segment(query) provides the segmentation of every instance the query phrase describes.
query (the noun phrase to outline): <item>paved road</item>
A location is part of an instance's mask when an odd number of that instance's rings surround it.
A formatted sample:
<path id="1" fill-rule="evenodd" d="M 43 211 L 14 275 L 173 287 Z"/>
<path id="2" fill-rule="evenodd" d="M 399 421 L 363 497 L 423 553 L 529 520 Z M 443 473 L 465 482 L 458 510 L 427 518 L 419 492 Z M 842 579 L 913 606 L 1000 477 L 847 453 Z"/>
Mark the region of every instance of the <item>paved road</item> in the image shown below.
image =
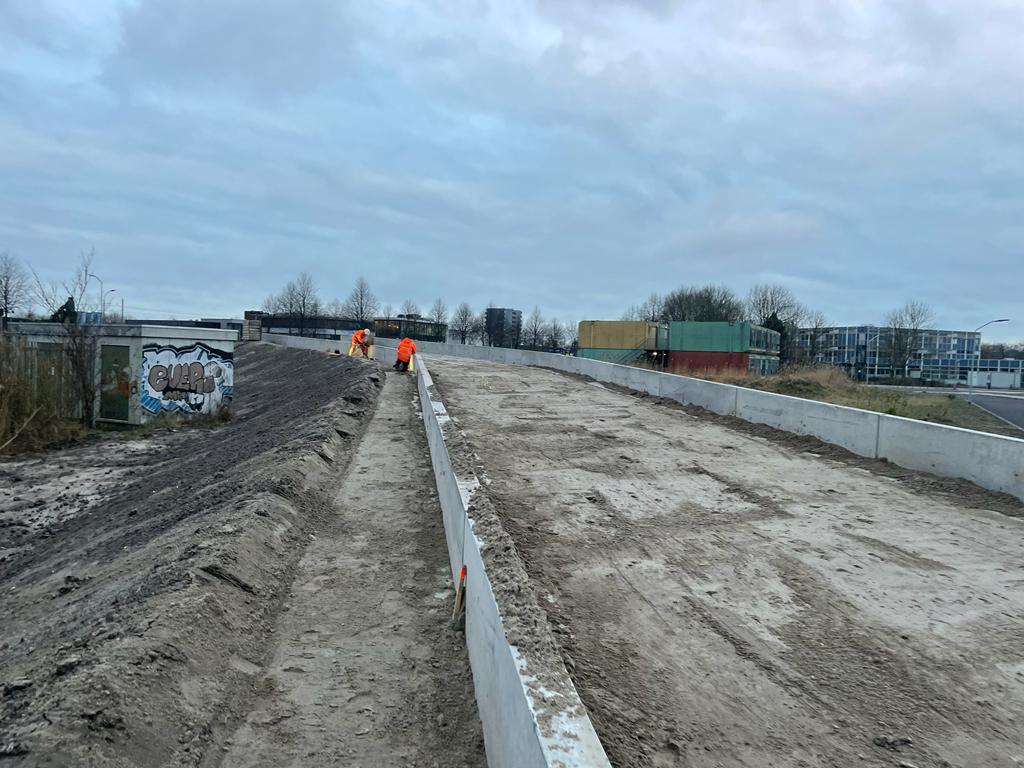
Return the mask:
<path id="1" fill-rule="evenodd" d="M 874 384 L 868 384 L 873 388 L 895 390 L 907 393 L 938 394 L 945 394 L 954 393 L 965 397 L 969 393 L 966 387 L 954 389 L 945 387 L 905 386 Z M 980 393 L 984 391 L 987 394 L 1011 397 L 1024 397 L 1024 390 L 1016 389 L 997 389 L 989 390 L 983 387 L 977 387 L 973 390 Z"/>
<path id="2" fill-rule="evenodd" d="M 981 395 L 975 394 L 973 398 L 974 403 L 994 414 L 1024 429 L 1024 397 L 1015 397 L 995 395 Z"/>

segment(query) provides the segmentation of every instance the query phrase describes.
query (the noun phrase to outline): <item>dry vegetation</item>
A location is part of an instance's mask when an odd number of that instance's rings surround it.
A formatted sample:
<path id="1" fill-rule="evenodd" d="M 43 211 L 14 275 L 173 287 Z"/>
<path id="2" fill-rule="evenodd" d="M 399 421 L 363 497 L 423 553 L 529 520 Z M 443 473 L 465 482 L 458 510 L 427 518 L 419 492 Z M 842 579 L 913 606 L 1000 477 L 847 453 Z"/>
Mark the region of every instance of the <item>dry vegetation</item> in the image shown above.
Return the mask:
<path id="1" fill-rule="evenodd" d="M 688 373 L 700 378 L 798 397 L 865 409 L 892 415 L 1024 438 L 1024 432 L 991 415 L 986 411 L 945 390 L 940 390 L 935 393 L 911 393 L 870 386 L 854 381 L 841 370 L 831 366 L 792 366 L 777 374 L 764 376 L 729 370 L 710 370 Z"/>
<path id="2" fill-rule="evenodd" d="M 65 358 L 59 347 L 52 351 L 43 349 L 29 349 L 23 341 L 0 338 L 0 453 L 9 453 L 19 450 L 30 450 L 67 441 L 82 432 L 81 424 L 71 416 L 74 406 L 69 400 L 66 387 L 61 386 L 67 375 Z"/>

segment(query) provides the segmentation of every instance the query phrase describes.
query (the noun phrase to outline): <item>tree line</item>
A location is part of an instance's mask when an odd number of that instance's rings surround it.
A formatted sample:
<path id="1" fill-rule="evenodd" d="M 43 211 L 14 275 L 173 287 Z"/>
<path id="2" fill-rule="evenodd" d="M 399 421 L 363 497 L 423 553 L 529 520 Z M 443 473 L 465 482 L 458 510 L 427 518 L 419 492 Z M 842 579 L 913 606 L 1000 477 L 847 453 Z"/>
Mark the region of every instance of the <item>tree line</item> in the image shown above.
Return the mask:
<path id="1" fill-rule="evenodd" d="M 643 302 L 629 306 L 623 314 L 623 319 L 667 322 L 672 321 L 717 321 L 736 322 L 744 320 L 780 332 L 780 362 L 785 363 L 814 363 L 825 347 L 828 324 L 825 314 L 800 303 L 789 287 L 773 284 L 759 284 L 752 287 L 744 299 L 723 285 L 685 286 L 663 295 L 652 294 Z M 876 344 L 879 355 L 889 361 L 893 377 L 900 375 L 919 352 L 922 332 L 934 324 L 935 316 L 928 304 L 918 301 L 909 301 L 885 315 Z M 998 351 L 1012 351 L 1015 347 L 1003 345 Z"/>
<path id="2" fill-rule="evenodd" d="M 622 319 L 656 321 L 739 322 L 744 320 L 780 332 L 780 359 L 784 362 L 812 361 L 821 348 L 827 321 L 823 312 L 808 308 L 800 302 L 789 288 L 779 285 L 759 284 L 751 288 L 744 300 L 725 285 L 683 286 L 664 295 L 653 293 L 641 303 L 630 305 L 622 315 Z M 809 347 L 802 347 L 797 343 L 800 329 L 811 329 Z"/>
<path id="3" fill-rule="evenodd" d="M 264 312 L 292 317 L 301 335 L 308 330 L 313 319 L 324 317 L 369 325 L 375 318 L 392 318 L 398 315 L 419 316 L 430 322 L 447 325 L 448 339 L 454 343 L 491 345 L 498 342 L 487 322 L 487 308 L 477 311 L 467 302 L 461 302 L 452 311 L 444 298 L 437 298 L 424 314 L 416 301 L 410 298 L 404 300 L 396 313 L 394 305 L 380 301 L 365 277 L 360 276 L 345 299 L 335 298 L 325 302 L 320 297 L 314 278 L 307 272 L 302 272 L 279 291 L 266 297 L 261 307 Z M 576 341 L 577 323 L 544 317 L 538 306 L 524 319 L 517 346 L 535 350 L 560 351 L 571 346 Z"/>

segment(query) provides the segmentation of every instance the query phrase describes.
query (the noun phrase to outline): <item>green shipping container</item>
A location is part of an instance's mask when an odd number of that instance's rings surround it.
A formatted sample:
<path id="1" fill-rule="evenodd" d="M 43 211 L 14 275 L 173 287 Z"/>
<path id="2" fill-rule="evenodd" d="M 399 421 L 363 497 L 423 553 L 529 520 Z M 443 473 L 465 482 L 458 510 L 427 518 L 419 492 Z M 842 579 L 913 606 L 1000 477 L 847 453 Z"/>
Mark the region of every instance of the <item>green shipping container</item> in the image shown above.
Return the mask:
<path id="1" fill-rule="evenodd" d="M 726 322 L 702 322 L 674 321 L 669 324 L 668 350 L 674 351 L 739 352 L 748 352 L 750 348 L 750 324 L 745 321 L 732 323 Z"/>
<path id="2" fill-rule="evenodd" d="M 597 348 L 584 348 L 582 347 L 578 349 L 577 356 L 586 359 L 590 359 L 619 364 L 627 364 L 632 363 L 645 356 L 645 350 L 640 350 Z"/>

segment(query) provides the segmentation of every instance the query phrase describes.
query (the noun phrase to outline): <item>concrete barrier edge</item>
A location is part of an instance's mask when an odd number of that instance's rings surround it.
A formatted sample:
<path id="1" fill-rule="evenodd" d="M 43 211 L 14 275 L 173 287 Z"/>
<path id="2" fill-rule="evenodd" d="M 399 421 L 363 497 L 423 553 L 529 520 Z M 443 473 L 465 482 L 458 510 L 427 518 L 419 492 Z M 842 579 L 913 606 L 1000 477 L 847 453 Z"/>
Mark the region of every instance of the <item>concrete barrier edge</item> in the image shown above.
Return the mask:
<path id="1" fill-rule="evenodd" d="M 584 707 L 574 689 L 569 696 L 558 696 L 561 703 L 559 711 L 551 712 L 551 698 L 537 688 L 535 661 L 526 660 L 506 640 L 500 613 L 481 552 L 481 543 L 473 532 L 468 510 L 470 499 L 479 486 L 476 477 L 459 477 L 453 469 L 442 427 L 449 419 L 443 403 L 432 390 L 432 382 L 426 366 L 421 359 L 416 368 L 418 391 L 442 508 L 454 582 L 464 564 L 467 570 L 466 641 L 470 658 L 479 713 L 483 725 L 488 764 L 492 768 L 582 768 L 586 767 L 603 768 L 609 764 Z M 538 709 L 542 709 L 547 723 L 543 728 L 538 719 Z"/>

